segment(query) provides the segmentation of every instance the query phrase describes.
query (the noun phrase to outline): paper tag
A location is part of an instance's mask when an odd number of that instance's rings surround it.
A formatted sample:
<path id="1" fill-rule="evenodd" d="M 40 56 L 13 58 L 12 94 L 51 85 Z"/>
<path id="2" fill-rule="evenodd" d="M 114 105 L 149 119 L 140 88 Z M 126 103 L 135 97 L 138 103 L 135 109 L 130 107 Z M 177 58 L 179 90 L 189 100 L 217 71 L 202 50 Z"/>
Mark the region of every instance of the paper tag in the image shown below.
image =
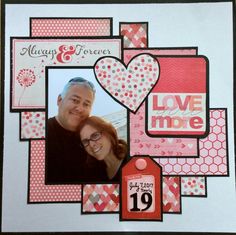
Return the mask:
<path id="1" fill-rule="evenodd" d="M 149 157 L 132 157 L 132 159 L 123 167 L 122 172 L 122 187 L 121 210 L 121 220 L 162 220 L 162 186 L 161 167 Z"/>

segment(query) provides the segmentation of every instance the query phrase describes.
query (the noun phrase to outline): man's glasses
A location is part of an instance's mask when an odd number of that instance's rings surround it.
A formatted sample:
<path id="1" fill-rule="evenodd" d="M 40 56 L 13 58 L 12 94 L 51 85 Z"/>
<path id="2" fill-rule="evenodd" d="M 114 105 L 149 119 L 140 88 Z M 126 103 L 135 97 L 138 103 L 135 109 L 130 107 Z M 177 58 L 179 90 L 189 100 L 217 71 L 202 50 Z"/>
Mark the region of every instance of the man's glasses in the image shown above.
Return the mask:
<path id="1" fill-rule="evenodd" d="M 89 139 L 84 139 L 81 141 L 83 146 L 86 147 L 89 145 L 90 141 L 95 141 L 99 140 L 102 136 L 102 132 L 95 132 L 92 134 L 91 135 Z"/>
<path id="2" fill-rule="evenodd" d="M 91 82 L 85 79 L 80 77 L 75 77 L 77 78 L 72 78 L 71 81 L 70 79 L 68 83 L 76 83 L 88 85 L 92 90 L 94 93 L 96 91 L 95 88 L 94 84 Z"/>

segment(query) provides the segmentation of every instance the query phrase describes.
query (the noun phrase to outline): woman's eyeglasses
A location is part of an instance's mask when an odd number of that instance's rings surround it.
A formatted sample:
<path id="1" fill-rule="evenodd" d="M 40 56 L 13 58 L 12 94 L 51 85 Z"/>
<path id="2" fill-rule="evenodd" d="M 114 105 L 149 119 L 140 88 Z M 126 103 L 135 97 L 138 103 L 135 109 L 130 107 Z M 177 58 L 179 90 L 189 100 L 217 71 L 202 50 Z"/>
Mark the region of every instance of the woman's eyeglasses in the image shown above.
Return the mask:
<path id="1" fill-rule="evenodd" d="M 95 141 L 99 140 L 102 136 L 102 132 L 95 132 L 92 134 L 91 135 L 89 139 L 84 139 L 81 141 L 83 146 L 86 147 L 89 145 L 90 141 Z"/>

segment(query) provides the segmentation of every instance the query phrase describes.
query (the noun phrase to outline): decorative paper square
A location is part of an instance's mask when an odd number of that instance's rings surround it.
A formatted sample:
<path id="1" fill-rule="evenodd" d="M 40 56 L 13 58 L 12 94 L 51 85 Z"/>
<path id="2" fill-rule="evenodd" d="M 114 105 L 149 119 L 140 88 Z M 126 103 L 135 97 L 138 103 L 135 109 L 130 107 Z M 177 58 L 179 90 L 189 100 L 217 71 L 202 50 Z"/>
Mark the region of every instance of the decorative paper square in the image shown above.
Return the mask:
<path id="1" fill-rule="evenodd" d="M 124 38 L 123 45 L 124 43 L 124 48 L 143 48 L 148 47 L 148 24 L 147 22 L 139 23 L 125 23 L 121 22 L 120 25 L 120 36 L 121 34 Z"/>
<path id="2" fill-rule="evenodd" d="M 119 184 L 87 184 L 83 186 L 82 203 L 81 208 L 82 206 L 82 213 L 92 213 L 96 212 L 97 213 L 101 212 L 104 213 L 108 212 L 111 213 L 119 212 Z"/>
<path id="3" fill-rule="evenodd" d="M 21 132 L 21 140 L 36 139 L 44 139 L 45 137 L 45 112 L 22 112 L 20 117 L 21 117 L 20 125 L 22 126 L 20 128 Z"/>
<path id="4" fill-rule="evenodd" d="M 180 177 L 163 177 L 163 212 L 166 213 L 180 213 L 181 211 L 181 192 L 180 194 L 181 188 L 180 181 Z"/>
<path id="5" fill-rule="evenodd" d="M 207 181 L 206 177 L 181 177 L 181 195 L 184 196 L 207 196 Z"/>

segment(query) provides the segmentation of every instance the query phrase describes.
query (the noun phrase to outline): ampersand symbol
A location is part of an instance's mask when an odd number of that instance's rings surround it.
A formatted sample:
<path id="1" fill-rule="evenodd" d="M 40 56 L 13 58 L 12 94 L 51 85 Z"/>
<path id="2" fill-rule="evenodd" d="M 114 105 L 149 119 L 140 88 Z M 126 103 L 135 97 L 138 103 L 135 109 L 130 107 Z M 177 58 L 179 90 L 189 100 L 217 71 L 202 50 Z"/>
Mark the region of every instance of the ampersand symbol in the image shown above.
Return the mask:
<path id="1" fill-rule="evenodd" d="M 61 63 L 67 63 L 71 62 L 72 58 L 72 56 L 75 52 L 76 49 L 75 48 L 73 45 L 69 46 L 65 45 L 61 45 L 59 48 L 59 53 L 56 58 L 57 58 L 57 60 Z"/>

